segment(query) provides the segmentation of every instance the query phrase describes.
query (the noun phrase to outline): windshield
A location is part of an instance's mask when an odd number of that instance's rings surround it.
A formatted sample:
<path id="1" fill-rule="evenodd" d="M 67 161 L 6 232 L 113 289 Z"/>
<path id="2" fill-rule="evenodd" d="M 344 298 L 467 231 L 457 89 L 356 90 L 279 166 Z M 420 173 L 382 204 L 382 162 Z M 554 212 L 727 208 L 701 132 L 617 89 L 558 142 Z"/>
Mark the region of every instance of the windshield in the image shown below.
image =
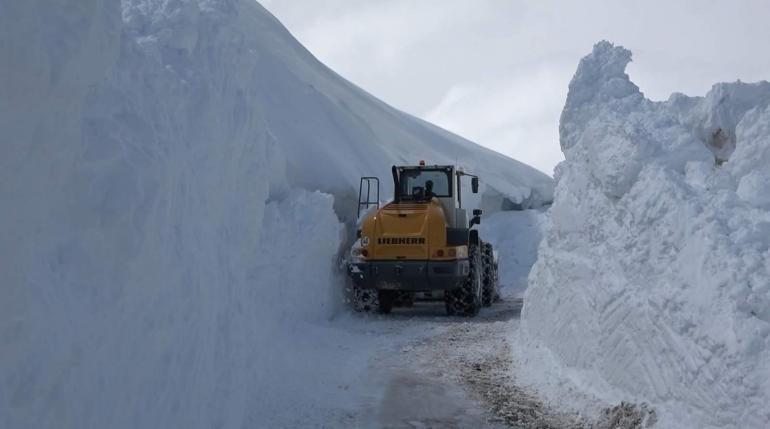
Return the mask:
<path id="1" fill-rule="evenodd" d="M 401 196 L 408 198 L 416 196 L 427 196 L 428 190 L 432 191 L 432 196 L 439 197 L 451 197 L 451 168 L 433 169 L 418 169 L 403 169 L 400 174 Z"/>

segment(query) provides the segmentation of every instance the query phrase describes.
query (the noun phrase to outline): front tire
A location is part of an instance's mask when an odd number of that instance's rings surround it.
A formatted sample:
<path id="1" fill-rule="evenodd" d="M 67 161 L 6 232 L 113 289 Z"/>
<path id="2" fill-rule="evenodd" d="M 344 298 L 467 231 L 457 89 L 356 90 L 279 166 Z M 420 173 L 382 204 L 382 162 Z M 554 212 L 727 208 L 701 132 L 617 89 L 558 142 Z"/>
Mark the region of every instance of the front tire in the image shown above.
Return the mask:
<path id="1" fill-rule="evenodd" d="M 469 273 L 462 286 L 445 294 L 445 302 L 446 310 L 448 315 L 459 315 L 469 317 L 475 317 L 479 312 L 481 307 L 482 297 L 482 282 L 481 275 L 482 261 L 478 245 L 472 244 L 469 247 Z"/>

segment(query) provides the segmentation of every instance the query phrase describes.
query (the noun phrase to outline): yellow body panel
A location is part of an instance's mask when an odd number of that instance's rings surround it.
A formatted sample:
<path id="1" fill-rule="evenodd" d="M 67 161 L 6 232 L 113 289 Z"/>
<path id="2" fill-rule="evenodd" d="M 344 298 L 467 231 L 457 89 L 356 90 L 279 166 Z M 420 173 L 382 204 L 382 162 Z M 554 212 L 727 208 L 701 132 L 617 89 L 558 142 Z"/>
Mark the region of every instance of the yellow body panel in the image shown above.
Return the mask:
<path id="1" fill-rule="evenodd" d="M 438 200 L 434 198 L 429 202 L 414 203 L 410 202 L 390 203 L 371 214 L 363 221 L 361 232 L 361 243 L 365 259 L 376 260 L 450 260 L 467 258 L 467 246 L 458 246 L 448 247 L 446 241 L 446 230 L 447 224 L 444 212 Z"/>

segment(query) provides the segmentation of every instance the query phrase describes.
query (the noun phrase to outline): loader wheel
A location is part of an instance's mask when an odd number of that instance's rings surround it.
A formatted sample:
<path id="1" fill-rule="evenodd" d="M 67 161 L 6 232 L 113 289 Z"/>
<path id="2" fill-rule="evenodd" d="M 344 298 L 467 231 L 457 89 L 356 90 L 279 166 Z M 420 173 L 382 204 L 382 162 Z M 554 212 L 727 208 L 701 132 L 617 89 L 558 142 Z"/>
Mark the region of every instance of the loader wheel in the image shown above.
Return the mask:
<path id="1" fill-rule="evenodd" d="M 384 290 L 386 291 L 378 291 L 378 309 L 380 313 L 385 314 L 389 314 L 392 310 L 392 309 L 397 297 L 395 291 Z"/>
<path id="2" fill-rule="evenodd" d="M 483 286 L 482 291 L 482 302 L 483 306 L 487 307 L 491 306 L 493 302 L 499 299 L 499 285 L 497 281 L 497 275 L 495 267 L 493 248 L 490 243 L 482 243 L 482 264 L 483 268 L 482 277 L 482 282 Z"/>
<path id="3" fill-rule="evenodd" d="M 353 292 L 353 302 L 354 310 L 358 312 L 372 312 L 379 308 L 378 292 L 374 289 L 364 289 L 354 285 Z"/>
<path id="4" fill-rule="evenodd" d="M 482 297 L 482 286 L 481 271 L 482 261 L 478 246 L 474 245 L 469 245 L 469 274 L 462 286 L 458 288 L 445 293 L 445 302 L 446 310 L 448 315 L 459 315 L 469 317 L 476 316 L 480 310 Z"/>

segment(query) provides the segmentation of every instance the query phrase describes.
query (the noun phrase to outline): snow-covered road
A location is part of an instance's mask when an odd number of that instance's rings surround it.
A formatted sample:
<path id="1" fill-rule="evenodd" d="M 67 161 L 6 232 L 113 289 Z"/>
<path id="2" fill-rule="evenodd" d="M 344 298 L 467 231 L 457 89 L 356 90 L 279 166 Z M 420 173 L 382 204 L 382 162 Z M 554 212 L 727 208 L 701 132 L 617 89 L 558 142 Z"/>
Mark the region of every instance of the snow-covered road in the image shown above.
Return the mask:
<path id="1" fill-rule="evenodd" d="M 471 366 L 474 353 L 480 361 L 495 350 L 494 345 L 505 342 L 504 329 L 499 329 L 499 338 L 482 337 L 489 331 L 485 327 L 491 324 L 517 325 L 521 304 L 521 300 L 509 300 L 484 310 L 478 319 L 469 319 L 446 317 L 443 302 L 417 302 L 413 308 L 397 308 L 389 316 L 371 315 L 349 315 L 334 323 L 349 332 L 348 341 L 369 346 L 347 349 L 352 354 L 361 356 L 352 360 L 365 363 L 347 373 L 348 380 L 338 386 L 339 403 L 352 404 L 351 408 L 327 414 L 321 426 L 336 427 L 390 427 L 394 428 L 457 427 L 495 428 L 507 426 L 491 412 L 480 396 L 475 394 L 463 381 L 464 366 Z M 457 327 L 465 330 L 465 335 L 456 335 Z M 478 341 L 471 341 L 476 334 Z"/>
<path id="2" fill-rule="evenodd" d="M 484 338 L 484 325 L 499 322 L 509 324 L 517 324 L 521 301 L 507 301 L 483 312 L 477 320 L 445 317 L 443 303 L 418 302 L 414 308 L 396 309 L 391 316 L 370 318 L 360 325 L 366 329 L 386 329 L 381 336 L 385 344 L 372 355 L 365 375 L 361 380 L 376 395 L 362 399 L 358 412 L 350 418 L 354 424 L 372 427 L 418 428 L 423 427 L 471 427 L 484 428 L 504 427 L 488 410 L 486 405 L 463 384 L 463 367 L 473 363 L 461 359 L 459 352 L 470 355 L 476 354 L 479 361 L 494 349 L 493 344 L 506 341 L 501 331 L 499 338 Z M 453 332 L 459 327 L 470 328 L 468 334 L 459 336 Z M 478 341 L 471 340 L 475 333 Z"/>
<path id="3" fill-rule="evenodd" d="M 518 328 L 522 301 L 513 297 L 484 310 L 474 319 L 446 317 L 442 302 L 417 302 L 413 308 L 398 308 L 389 316 L 349 314 L 331 323 L 329 329 L 338 330 L 337 344 L 325 344 L 317 361 L 319 374 L 336 374 L 334 381 L 313 385 L 320 390 L 307 389 L 303 394 L 309 409 L 316 409 L 320 414 L 308 413 L 305 420 L 273 421 L 280 424 L 321 427 L 455 428 L 564 427 L 573 422 L 569 417 L 551 415 L 536 399 L 515 386 L 511 370 L 509 333 Z"/>

